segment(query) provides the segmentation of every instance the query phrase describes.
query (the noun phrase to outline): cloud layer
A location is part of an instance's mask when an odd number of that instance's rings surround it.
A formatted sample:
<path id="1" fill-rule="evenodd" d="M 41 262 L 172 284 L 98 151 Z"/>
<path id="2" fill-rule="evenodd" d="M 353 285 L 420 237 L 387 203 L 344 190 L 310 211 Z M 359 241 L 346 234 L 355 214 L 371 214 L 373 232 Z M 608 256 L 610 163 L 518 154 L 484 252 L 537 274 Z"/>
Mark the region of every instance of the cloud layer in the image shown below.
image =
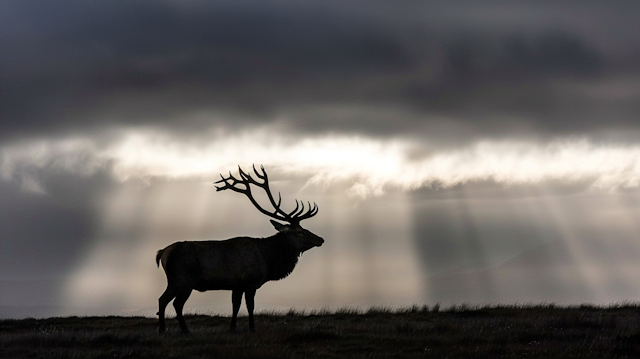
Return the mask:
<path id="1" fill-rule="evenodd" d="M 0 3 L 0 90 L 4 95 L 0 98 L 0 138 L 74 132 L 125 124 L 163 126 L 175 132 L 197 132 L 216 124 L 196 116 L 201 112 L 226 111 L 245 115 L 217 119 L 225 126 L 263 125 L 277 115 L 297 112 L 289 128 L 302 132 L 356 132 L 374 135 L 427 133 L 434 118 L 448 118 L 492 137 L 519 131 L 547 134 L 586 135 L 608 130 L 635 131 L 640 91 L 629 79 L 640 78 L 638 7 L 634 1 L 611 1 L 604 12 L 596 1 L 552 3 L 491 1 L 481 5 L 463 0 L 432 5 L 415 2 L 313 2 L 265 1 L 212 2 L 140 1 L 115 4 L 105 1 L 59 1 L 55 6 L 43 0 L 26 2 L 11 0 Z M 402 121 L 388 116 L 365 116 L 356 110 L 336 122 L 313 109 L 343 106 L 401 108 L 406 115 Z"/>
<path id="2" fill-rule="evenodd" d="M 215 180 L 221 174 L 235 169 L 238 164 L 249 167 L 254 163 L 264 165 L 279 176 L 302 178 L 310 185 L 317 185 L 322 189 L 334 184 L 347 185 L 350 193 L 363 198 L 390 190 L 410 191 L 423 187 L 446 188 L 471 182 L 492 182 L 503 185 L 538 184 L 553 181 L 568 184 L 589 184 L 593 189 L 608 190 L 637 187 L 640 183 L 640 146 L 596 144 L 584 139 L 569 138 L 543 143 L 519 141 L 481 141 L 453 149 L 434 148 L 428 144 L 400 138 L 391 140 L 360 136 L 338 135 L 322 135 L 300 138 L 272 126 L 252 131 L 230 131 L 217 129 L 206 136 L 206 141 L 176 137 L 162 131 L 128 130 L 111 141 L 100 144 L 89 137 L 79 137 L 18 143 L 0 148 L 0 175 L 3 179 L 20 183 L 24 190 L 39 193 L 47 191 L 38 181 L 38 175 L 48 171 L 69 173 L 80 176 L 90 176 L 101 170 L 109 171 L 116 180 Z"/>

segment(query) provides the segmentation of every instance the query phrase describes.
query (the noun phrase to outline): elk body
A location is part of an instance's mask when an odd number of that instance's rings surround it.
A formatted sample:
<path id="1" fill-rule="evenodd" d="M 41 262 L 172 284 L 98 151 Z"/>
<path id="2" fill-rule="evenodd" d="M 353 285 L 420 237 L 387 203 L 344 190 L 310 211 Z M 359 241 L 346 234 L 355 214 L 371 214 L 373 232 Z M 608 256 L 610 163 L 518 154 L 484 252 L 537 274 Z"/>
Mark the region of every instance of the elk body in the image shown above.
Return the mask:
<path id="1" fill-rule="evenodd" d="M 296 200 L 296 207 L 290 214 L 280 210 L 281 196 L 276 202 L 269 189 L 268 178 L 263 166 L 260 173 L 253 167 L 254 173 L 262 182 L 257 181 L 249 174 L 244 172 L 239 168 L 239 180 L 231 175 L 216 182 L 223 183 L 216 191 L 229 189 L 246 195 L 257 209 L 264 214 L 287 224 L 270 221 L 278 233 L 267 238 L 238 237 L 221 241 L 187 241 L 174 243 L 157 252 L 156 263 L 163 266 L 167 279 L 167 288 L 159 299 L 159 333 L 165 332 L 165 308 L 172 299 L 178 322 L 183 333 L 189 332 L 182 313 L 184 305 L 192 291 L 225 290 L 232 290 L 232 317 L 230 330 L 235 330 L 238 312 L 244 295 L 249 317 L 250 330 L 255 331 L 253 314 L 255 292 L 266 282 L 284 278 L 292 272 L 301 254 L 305 251 L 322 244 L 325 240 L 301 227 L 299 222 L 317 214 L 319 207 L 309 205 L 306 211 L 304 205 Z M 264 189 L 273 208 L 273 212 L 265 210 L 257 203 L 252 194 L 250 184 Z"/>

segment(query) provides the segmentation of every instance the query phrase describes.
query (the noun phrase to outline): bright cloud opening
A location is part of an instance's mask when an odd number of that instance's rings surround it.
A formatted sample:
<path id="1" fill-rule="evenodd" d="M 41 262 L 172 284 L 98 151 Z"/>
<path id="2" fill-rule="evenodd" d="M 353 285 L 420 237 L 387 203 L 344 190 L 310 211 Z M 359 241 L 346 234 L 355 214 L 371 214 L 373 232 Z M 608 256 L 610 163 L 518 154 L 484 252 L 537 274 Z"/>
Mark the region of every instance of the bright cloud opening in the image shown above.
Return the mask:
<path id="1" fill-rule="evenodd" d="M 107 169 L 120 181 L 155 178 L 174 179 L 216 179 L 219 175 L 235 169 L 237 165 L 263 164 L 271 171 L 306 178 L 308 185 L 328 186 L 337 183 L 347 183 L 350 194 L 362 198 L 383 193 L 386 189 L 410 190 L 428 186 L 448 187 L 475 181 L 492 181 L 499 184 L 533 184 L 551 180 L 569 183 L 589 182 L 594 189 L 609 190 L 639 186 L 640 176 L 640 147 L 628 145 L 603 145 L 595 144 L 586 139 L 562 139 L 544 143 L 517 141 L 481 141 L 453 150 L 427 149 L 425 144 L 398 138 L 385 140 L 361 136 L 337 135 L 325 135 L 300 138 L 268 127 L 259 130 L 232 132 L 219 131 L 208 135 L 206 142 L 177 138 L 168 133 L 137 130 L 131 130 L 107 144 L 99 145 L 89 137 L 25 142 L 6 146 L 0 150 L 0 175 L 3 179 L 19 182 L 25 190 L 39 192 L 47 190 L 37 181 L 37 170 L 50 169 L 66 171 L 80 175 L 90 175 L 101 169 Z M 425 153 L 421 157 L 414 153 Z"/>

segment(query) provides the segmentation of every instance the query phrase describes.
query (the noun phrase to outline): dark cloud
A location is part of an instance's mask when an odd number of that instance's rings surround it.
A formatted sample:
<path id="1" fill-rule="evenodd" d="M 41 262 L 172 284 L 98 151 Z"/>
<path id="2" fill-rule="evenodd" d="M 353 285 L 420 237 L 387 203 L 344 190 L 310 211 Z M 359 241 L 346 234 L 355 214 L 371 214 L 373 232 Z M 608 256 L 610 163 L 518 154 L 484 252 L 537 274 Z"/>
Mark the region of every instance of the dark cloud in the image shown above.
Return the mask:
<path id="1" fill-rule="evenodd" d="M 351 104 L 357 107 L 393 105 L 421 114 L 413 121 L 389 126 L 392 118 L 364 119 L 356 114 L 337 123 L 311 115 L 293 120 L 292 127 L 302 130 L 348 130 L 387 133 L 390 126 L 397 132 L 413 132 L 434 116 L 447 116 L 471 126 L 508 129 L 513 118 L 523 119 L 532 131 L 568 133 L 595 131 L 603 128 L 602 116 L 608 114 L 606 126 L 624 129 L 635 127 L 639 91 L 620 98 L 593 95 L 592 86 L 639 74 L 640 49 L 634 36 L 624 34 L 638 26 L 632 15 L 639 12 L 633 2 L 617 1 L 606 9 L 584 2 L 567 4 L 491 2 L 484 6 L 466 2 L 432 5 L 404 1 L 396 5 L 375 2 L 364 8 L 357 3 L 263 2 L 156 2 L 140 1 L 124 3 L 69 1 L 54 4 L 44 1 L 4 1 L 2 6 L 0 77 L 0 102 L 1 132 L 4 137 L 122 125 L 151 124 L 191 131 L 212 125 L 206 120 L 189 119 L 188 114 L 216 110 L 251 114 L 235 125 L 249 125 L 256 121 L 269 120 L 290 108 Z"/>

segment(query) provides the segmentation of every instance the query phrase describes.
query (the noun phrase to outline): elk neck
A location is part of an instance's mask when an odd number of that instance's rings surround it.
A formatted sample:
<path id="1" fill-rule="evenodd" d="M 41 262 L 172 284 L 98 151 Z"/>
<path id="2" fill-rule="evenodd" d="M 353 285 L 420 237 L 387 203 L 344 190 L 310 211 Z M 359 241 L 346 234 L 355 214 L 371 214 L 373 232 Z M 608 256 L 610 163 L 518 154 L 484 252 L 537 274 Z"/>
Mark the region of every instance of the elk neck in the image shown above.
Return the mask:
<path id="1" fill-rule="evenodd" d="M 267 279 L 271 281 L 285 278 L 292 272 L 296 265 L 299 257 L 301 253 L 291 245 L 287 235 L 282 233 L 278 233 L 270 237 L 259 240 L 261 250 L 268 265 L 268 270 Z"/>

